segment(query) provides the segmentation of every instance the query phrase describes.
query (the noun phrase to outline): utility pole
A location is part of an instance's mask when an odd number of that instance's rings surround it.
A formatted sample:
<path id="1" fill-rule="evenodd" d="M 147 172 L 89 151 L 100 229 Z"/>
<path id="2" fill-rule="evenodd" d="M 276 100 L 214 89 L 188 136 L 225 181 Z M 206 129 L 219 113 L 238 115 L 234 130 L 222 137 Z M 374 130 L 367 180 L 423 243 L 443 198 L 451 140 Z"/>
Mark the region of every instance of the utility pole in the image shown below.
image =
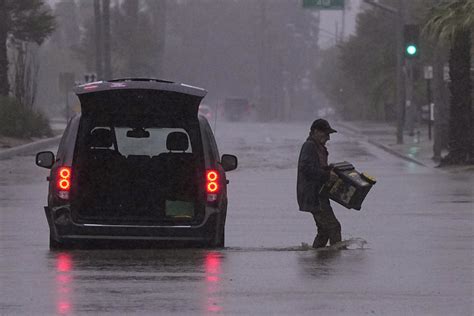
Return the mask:
<path id="1" fill-rule="evenodd" d="M 413 74 L 414 70 L 413 64 L 413 60 L 405 59 L 405 91 L 406 95 L 405 100 L 405 115 L 404 120 L 406 123 L 406 128 L 408 131 L 410 136 L 414 136 L 415 132 L 414 133 L 415 125 L 415 110 L 416 112 L 415 106 L 413 102 Z"/>
<path id="2" fill-rule="evenodd" d="M 433 139 L 432 138 L 432 123 L 434 120 L 434 104 L 432 101 L 431 85 L 431 81 L 433 78 L 433 67 L 431 66 L 426 66 L 425 68 L 424 75 L 427 85 L 427 90 L 428 112 L 428 132 L 429 140 Z"/>
<path id="3" fill-rule="evenodd" d="M 104 49 L 104 68 L 103 79 L 107 80 L 112 79 L 111 58 L 111 45 L 110 22 L 110 0 L 103 0 L 102 4 L 103 22 L 103 27 Z"/>
<path id="4" fill-rule="evenodd" d="M 94 0 L 94 10 L 95 32 L 95 36 L 96 60 L 95 58 L 96 64 L 96 73 L 99 81 L 103 79 L 103 61 L 102 38 L 102 34 L 101 1 L 99 0 Z"/>
<path id="5" fill-rule="evenodd" d="M 260 120 L 270 120 L 274 118 L 274 113 L 270 106 L 271 102 L 269 97 L 270 95 L 269 91 L 271 91 L 267 70 L 268 70 L 268 37 L 268 4 L 266 0 L 262 0 L 258 2 L 259 8 L 258 7 L 259 12 L 256 26 L 257 28 L 256 33 L 258 42 L 260 43 L 258 60 L 259 59 L 258 71 L 259 87 L 259 96 L 260 110 L 258 114 Z"/>
<path id="6" fill-rule="evenodd" d="M 344 6 L 341 11 L 341 20 L 342 18 L 341 25 L 341 42 L 344 42 L 345 38 L 345 28 L 346 10 L 346 6 Z"/>

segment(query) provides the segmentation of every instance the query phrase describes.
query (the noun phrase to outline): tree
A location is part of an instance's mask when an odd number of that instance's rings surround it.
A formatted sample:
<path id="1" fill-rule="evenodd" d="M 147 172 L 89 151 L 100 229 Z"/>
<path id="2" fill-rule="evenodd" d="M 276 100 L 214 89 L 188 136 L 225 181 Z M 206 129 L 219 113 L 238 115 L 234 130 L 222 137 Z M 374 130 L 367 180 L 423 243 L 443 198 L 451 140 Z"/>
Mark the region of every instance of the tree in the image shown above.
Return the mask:
<path id="1" fill-rule="evenodd" d="M 0 0 L 0 43 L 3 43 L 0 47 L 0 95 L 7 96 L 10 91 L 10 85 L 8 79 L 8 66 L 9 64 L 7 50 L 7 44 L 9 40 L 15 40 L 29 42 L 34 42 L 40 45 L 50 33 L 54 30 L 55 24 L 54 18 L 45 7 L 42 0 L 24 0 L 20 1 L 14 0 Z"/>
<path id="2" fill-rule="evenodd" d="M 396 61 L 395 50 L 395 20 L 390 18 L 387 14 L 378 10 L 371 9 L 359 14 L 357 18 L 356 33 L 345 42 L 340 43 L 322 54 L 322 61 L 314 76 L 320 88 L 326 96 L 330 100 L 345 119 L 380 120 L 392 118 L 391 113 L 394 103 Z"/>
<path id="3" fill-rule="evenodd" d="M 472 86 L 470 70 L 471 64 L 471 38 L 474 25 L 474 0 L 459 0 L 457 1 L 443 1 L 441 4 L 433 6 L 428 19 L 424 27 L 424 31 L 437 39 L 446 40 L 450 42 L 450 55 L 449 59 L 450 75 L 451 80 L 449 87 L 451 95 L 450 102 L 449 149 L 449 154 L 441 162 L 445 164 L 451 164 L 474 163 L 474 130 L 472 100 Z"/>
<path id="4" fill-rule="evenodd" d="M 15 49 L 16 51 L 13 58 L 14 70 L 14 75 L 11 81 L 12 83 L 13 96 L 18 100 L 21 105 L 29 109 L 33 109 L 36 97 L 38 80 L 37 80 L 39 68 L 38 57 L 38 46 L 34 43 L 30 43 L 22 41 L 17 41 L 15 44 Z"/>
<path id="5" fill-rule="evenodd" d="M 163 47 L 159 45 L 159 40 L 155 31 L 151 32 L 153 23 L 151 14 L 148 9 L 147 3 L 136 0 L 118 1 L 98 0 L 99 6 L 92 7 L 86 2 L 79 4 L 95 14 L 85 17 L 82 23 L 83 31 L 80 44 L 73 48 L 76 57 L 85 65 L 86 71 L 95 70 L 98 74 L 104 74 L 98 78 L 109 80 L 113 77 L 134 77 L 147 76 L 156 77 L 157 56 L 162 53 Z M 96 34 L 100 31 L 102 40 L 96 42 Z M 99 58 L 100 62 L 96 62 Z"/>

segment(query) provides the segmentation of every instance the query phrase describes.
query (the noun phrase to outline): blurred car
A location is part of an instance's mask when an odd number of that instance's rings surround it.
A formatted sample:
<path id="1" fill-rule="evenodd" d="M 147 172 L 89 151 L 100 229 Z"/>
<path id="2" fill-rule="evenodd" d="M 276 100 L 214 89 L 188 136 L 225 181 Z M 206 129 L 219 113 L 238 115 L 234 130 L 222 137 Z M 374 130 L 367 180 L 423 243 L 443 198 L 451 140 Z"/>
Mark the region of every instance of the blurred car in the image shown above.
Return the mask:
<path id="1" fill-rule="evenodd" d="M 333 118 L 336 113 L 334 109 L 335 108 L 329 107 L 324 107 L 317 110 L 317 116 L 320 118 Z"/>
<path id="2" fill-rule="evenodd" d="M 202 115 L 202 116 L 206 117 L 206 119 L 210 122 L 212 122 L 213 116 L 213 112 L 210 106 L 209 106 L 205 104 L 201 104 L 199 107 L 198 111 L 198 115 Z"/>
<path id="3" fill-rule="evenodd" d="M 219 156 L 213 133 L 206 119 L 197 115 L 199 103 L 206 94 L 205 90 L 187 85 L 153 79 L 119 79 L 80 85 L 75 90 L 81 102 L 81 112 L 69 121 L 60 143 L 56 157 L 51 151 L 37 153 L 36 162 L 38 166 L 50 169 L 48 201 L 45 211 L 50 231 L 50 248 L 54 249 L 80 245 L 91 240 L 193 241 L 216 247 L 224 247 L 227 204 L 227 187 L 226 172 L 237 168 L 237 157 L 230 155 Z"/>

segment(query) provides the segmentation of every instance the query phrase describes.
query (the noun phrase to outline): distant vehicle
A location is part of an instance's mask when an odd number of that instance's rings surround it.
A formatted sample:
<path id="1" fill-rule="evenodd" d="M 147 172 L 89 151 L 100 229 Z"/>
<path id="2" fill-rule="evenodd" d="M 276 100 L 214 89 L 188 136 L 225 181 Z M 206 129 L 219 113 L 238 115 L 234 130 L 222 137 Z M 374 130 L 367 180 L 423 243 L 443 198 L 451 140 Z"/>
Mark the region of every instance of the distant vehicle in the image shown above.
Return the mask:
<path id="1" fill-rule="evenodd" d="M 330 107 L 326 107 L 319 109 L 317 112 L 317 116 L 321 118 L 331 118 L 336 114 L 334 108 Z"/>
<path id="2" fill-rule="evenodd" d="M 205 104 L 201 104 L 199 107 L 198 111 L 198 115 L 202 115 L 202 116 L 206 117 L 209 122 L 212 122 L 213 118 L 213 112 L 210 106 L 209 106 Z"/>
<path id="3" fill-rule="evenodd" d="M 50 169 L 48 201 L 45 211 L 50 230 L 50 249 L 65 248 L 93 240 L 144 240 L 159 241 L 163 240 L 196 241 L 209 246 L 224 247 L 227 204 L 226 172 L 237 168 L 237 157 L 230 155 L 219 156 L 214 136 L 206 118 L 197 115 L 199 103 L 206 94 L 205 90 L 187 85 L 153 79 L 118 79 L 109 81 L 84 84 L 74 89 L 81 102 L 81 112 L 70 120 L 63 135 L 56 156 L 50 151 L 37 153 L 36 165 Z"/>
<path id="4" fill-rule="evenodd" d="M 224 100 L 223 108 L 224 112 L 224 116 L 227 120 L 232 121 L 239 121 L 246 117 L 250 116 L 251 106 L 249 100 L 245 98 L 239 97 L 229 97 Z"/>

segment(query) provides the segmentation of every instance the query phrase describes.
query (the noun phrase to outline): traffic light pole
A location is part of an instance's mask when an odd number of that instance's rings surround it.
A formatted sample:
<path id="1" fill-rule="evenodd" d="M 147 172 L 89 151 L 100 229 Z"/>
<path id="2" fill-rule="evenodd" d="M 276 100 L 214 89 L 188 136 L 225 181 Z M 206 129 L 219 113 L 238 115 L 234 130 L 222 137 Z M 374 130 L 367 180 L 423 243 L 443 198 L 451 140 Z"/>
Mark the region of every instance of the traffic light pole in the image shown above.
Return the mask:
<path id="1" fill-rule="evenodd" d="M 414 69 L 413 60 L 407 58 L 405 61 L 405 94 L 406 95 L 405 100 L 405 108 L 403 122 L 407 123 L 406 124 L 406 128 L 410 136 L 414 136 L 415 132 L 415 123 L 416 109 L 414 103 L 412 102 L 413 98 L 413 75 Z"/>
<path id="2" fill-rule="evenodd" d="M 427 87 L 427 96 L 429 109 L 428 111 L 429 115 L 428 120 L 428 133 L 429 139 L 431 142 L 432 136 L 432 125 L 433 109 L 431 91 L 431 79 L 426 79 Z"/>

